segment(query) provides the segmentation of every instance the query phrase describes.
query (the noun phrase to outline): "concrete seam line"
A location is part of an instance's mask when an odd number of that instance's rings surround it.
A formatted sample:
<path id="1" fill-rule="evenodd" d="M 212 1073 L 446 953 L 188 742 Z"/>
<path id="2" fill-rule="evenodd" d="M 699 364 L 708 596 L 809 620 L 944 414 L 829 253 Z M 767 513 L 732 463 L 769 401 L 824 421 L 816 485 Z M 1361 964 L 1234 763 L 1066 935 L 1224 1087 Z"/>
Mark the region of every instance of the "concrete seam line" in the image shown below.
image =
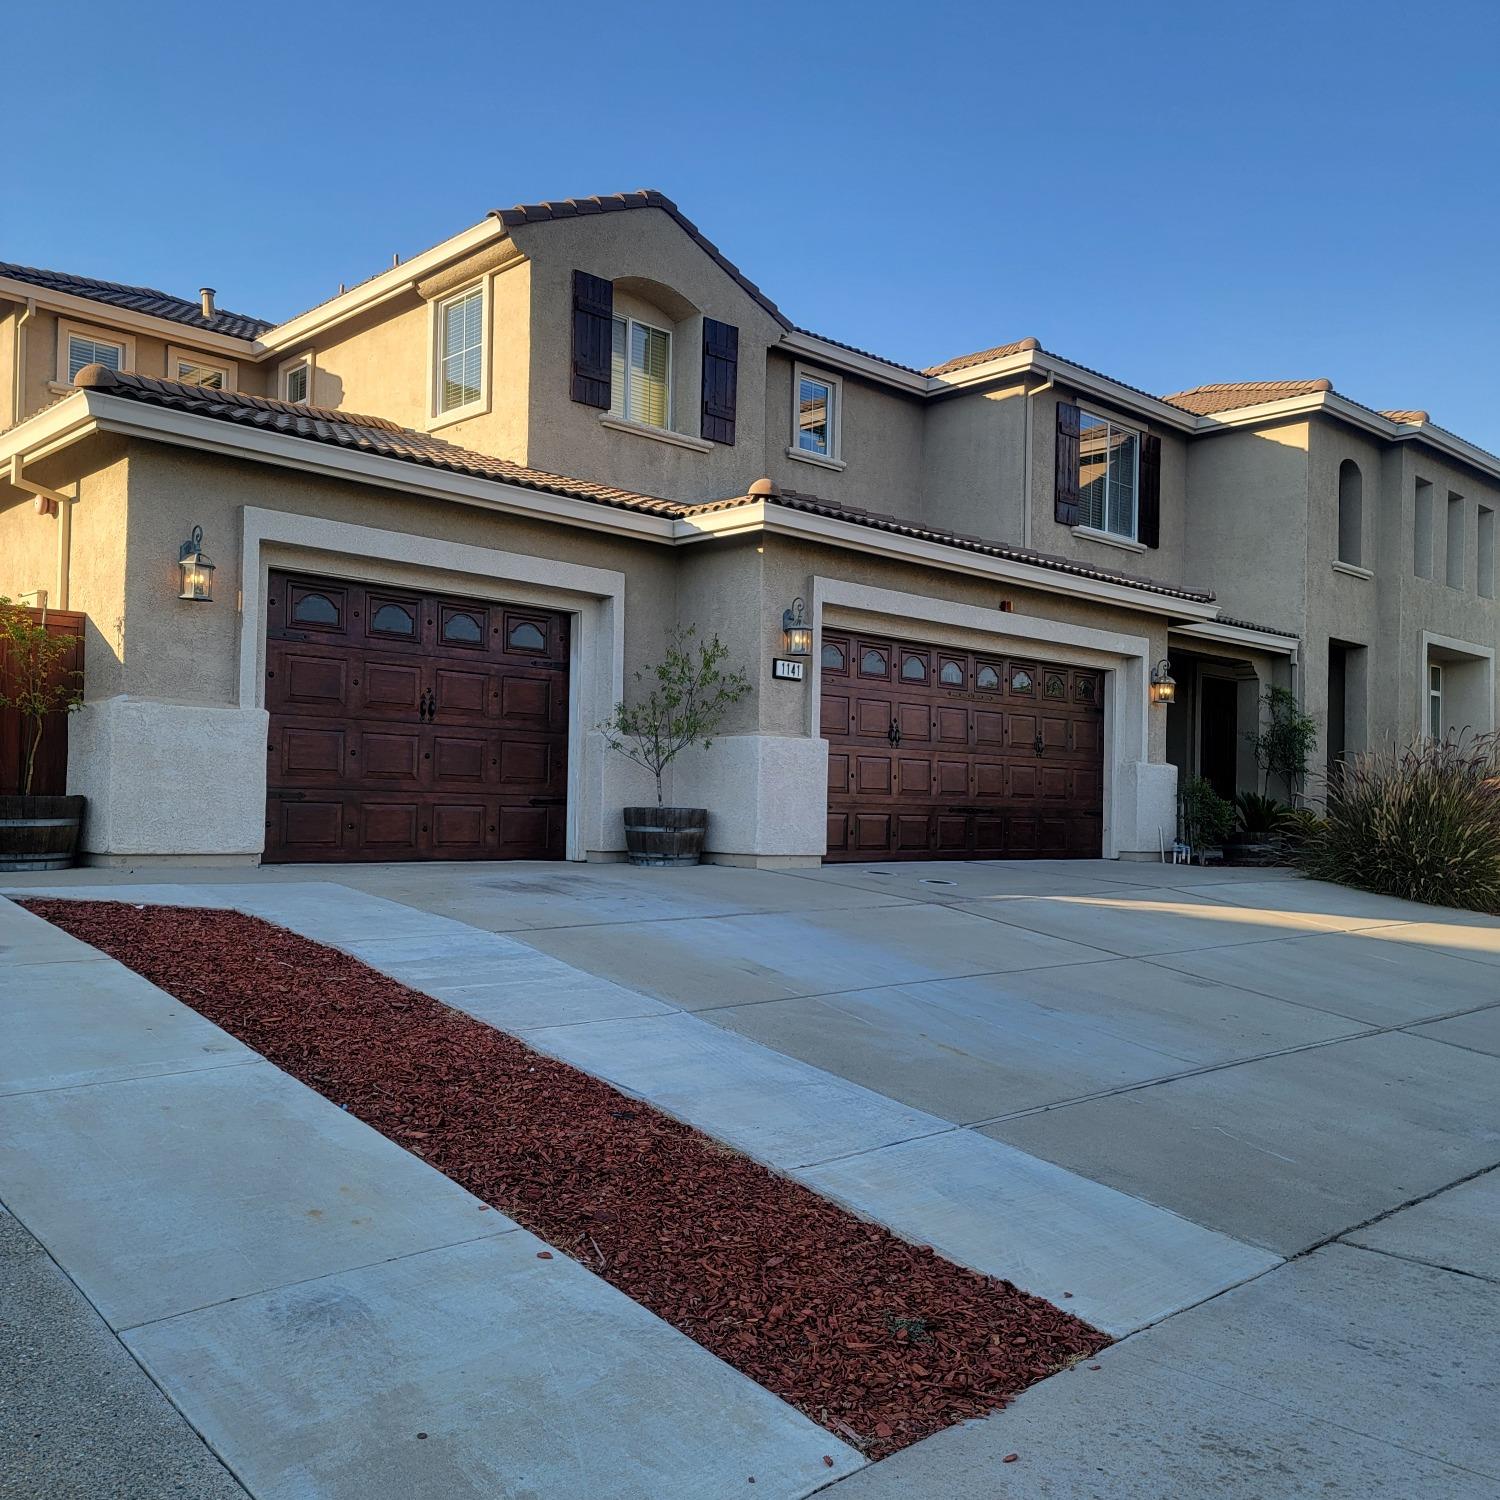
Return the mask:
<path id="1" fill-rule="evenodd" d="M 1477 1280 L 1492 1285 L 1500 1286 L 1500 1277 L 1472 1271 L 1434 1261 L 1425 1260 L 1418 1256 L 1405 1254 L 1382 1247 L 1363 1244 L 1357 1241 L 1342 1238 L 1334 1243 L 1345 1248 L 1383 1256 L 1427 1269 Z"/>

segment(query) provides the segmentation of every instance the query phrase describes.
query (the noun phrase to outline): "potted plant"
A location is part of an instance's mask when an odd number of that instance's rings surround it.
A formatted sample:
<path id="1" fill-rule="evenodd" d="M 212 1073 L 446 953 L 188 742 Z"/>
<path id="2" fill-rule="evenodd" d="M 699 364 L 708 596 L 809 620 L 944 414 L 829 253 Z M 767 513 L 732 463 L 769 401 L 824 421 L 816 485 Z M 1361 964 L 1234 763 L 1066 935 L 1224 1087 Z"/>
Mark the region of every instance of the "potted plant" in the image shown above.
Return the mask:
<path id="1" fill-rule="evenodd" d="M 71 866 L 76 853 L 85 799 L 77 796 L 32 795 L 38 753 L 47 715 L 74 711 L 82 701 L 81 673 L 65 664 L 78 637 L 54 634 L 29 610 L 0 595 L 0 708 L 16 711 L 21 725 L 15 793 L 0 795 L 0 870 L 56 869 Z"/>
<path id="2" fill-rule="evenodd" d="M 1271 686 L 1262 699 L 1264 715 L 1261 725 L 1246 737 L 1251 743 L 1257 764 L 1264 777 L 1263 790 L 1269 797 L 1273 777 L 1280 781 L 1288 798 L 1296 805 L 1307 774 L 1307 762 L 1317 742 L 1317 723 L 1312 717 L 1302 712 L 1295 694 L 1285 687 Z"/>
<path id="3" fill-rule="evenodd" d="M 708 816 L 706 808 L 666 807 L 663 794 L 663 772 L 682 751 L 696 744 L 706 750 L 729 708 L 750 693 L 750 683 L 742 672 L 723 670 L 728 651 L 717 636 L 698 642 L 694 626 L 673 632 L 661 662 L 634 675 L 638 693 L 633 706 L 622 702 L 599 728 L 608 746 L 654 775 L 657 799 L 655 807 L 626 807 L 623 811 L 629 861 L 638 865 L 682 865 L 699 863 L 704 845 Z"/>

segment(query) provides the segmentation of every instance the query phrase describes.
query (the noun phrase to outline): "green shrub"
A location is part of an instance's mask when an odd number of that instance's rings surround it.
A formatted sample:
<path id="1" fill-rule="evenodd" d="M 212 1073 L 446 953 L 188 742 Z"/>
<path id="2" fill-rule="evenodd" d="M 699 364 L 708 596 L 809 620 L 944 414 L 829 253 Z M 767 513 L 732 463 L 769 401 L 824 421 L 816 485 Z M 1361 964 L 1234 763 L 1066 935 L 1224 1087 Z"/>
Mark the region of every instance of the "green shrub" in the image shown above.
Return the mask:
<path id="1" fill-rule="evenodd" d="M 1208 849 L 1220 846 L 1235 826 L 1235 806 L 1218 794 L 1206 779 L 1198 778 L 1187 783 L 1182 792 L 1182 821 L 1187 842 L 1201 855 Z"/>
<path id="2" fill-rule="evenodd" d="M 1296 863 L 1307 875 L 1426 903 L 1500 913 L 1500 736 L 1487 734 L 1440 741 L 1421 739 L 1401 751 L 1360 755 L 1344 763 L 1330 779 L 1326 821 L 1296 851 Z"/>
<path id="3" fill-rule="evenodd" d="M 1254 835 L 1268 835 L 1278 831 L 1284 819 L 1291 809 L 1273 797 L 1251 792 L 1242 792 L 1235 797 L 1234 802 L 1238 817 L 1238 825 L 1244 832 Z"/>

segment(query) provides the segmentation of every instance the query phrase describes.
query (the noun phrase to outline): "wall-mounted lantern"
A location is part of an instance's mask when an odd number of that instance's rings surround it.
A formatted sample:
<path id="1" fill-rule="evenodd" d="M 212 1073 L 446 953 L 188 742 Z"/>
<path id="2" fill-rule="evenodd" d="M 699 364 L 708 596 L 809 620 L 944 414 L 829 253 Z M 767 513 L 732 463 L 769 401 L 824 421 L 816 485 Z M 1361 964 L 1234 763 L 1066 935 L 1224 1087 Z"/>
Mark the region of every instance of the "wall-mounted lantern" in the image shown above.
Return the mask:
<path id="1" fill-rule="evenodd" d="M 804 600 L 799 596 L 793 602 L 791 607 L 784 611 L 782 620 L 785 654 L 790 657 L 802 657 L 811 656 L 813 629 L 804 619 Z"/>
<path id="2" fill-rule="evenodd" d="M 212 577 L 216 565 L 201 551 L 202 529 L 195 525 L 190 538 L 180 547 L 178 563 L 181 575 L 180 599 L 211 603 L 213 582 Z"/>
<path id="3" fill-rule="evenodd" d="M 1176 683 L 1167 660 L 1163 659 L 1152 669 L 1149 690 L 1150 701 L 1154 704 L 1170 704 L 1175 701 Z"/>

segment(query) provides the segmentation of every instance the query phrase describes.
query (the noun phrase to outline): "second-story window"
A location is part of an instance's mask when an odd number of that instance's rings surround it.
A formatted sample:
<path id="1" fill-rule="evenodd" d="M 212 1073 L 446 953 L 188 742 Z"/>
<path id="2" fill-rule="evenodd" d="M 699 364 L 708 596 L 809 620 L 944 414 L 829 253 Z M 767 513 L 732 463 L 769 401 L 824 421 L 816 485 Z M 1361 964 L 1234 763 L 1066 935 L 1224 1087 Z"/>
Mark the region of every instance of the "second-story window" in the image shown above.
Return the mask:
<path id="1" fill-rule="evenodd" d="M 671 420 L 671 333 L 632 318 L 614 317 L 612 323 L 610 414 L 618 418 L 660 428 L 668 428 Z"/>
<path id="2" fill-rule="evenodd" d="M 436 409 L 438 415 L 450 414 L 478 404 L 483 396 L 483 328 L 484 294 L 482 286 L 476 286 L 441 303 L 438 308 L 437 349 L 439 366 L 437 376 Z"/>
<path id="3" fill-rule="evenodd" d="M 290 363 L 282 368 L 282 399 L 292 403 L 305 403 L 309 401 L 311 372 L 310 360 L 303 358 Z"/>
<path id="4" fill-rule="evenodd" d="M 1079 452 L 1079 523 L 1083 526 L 1133 540 L 1137 533 L 1137 501 L 1140 435 L 1084 410 L 1080 415 Z"/>
<path id="5" fill-rule="evenodd" d="M 228 363 L 207 359 L 193 352 L 174 348 L 168 349 L 167 378 L 173 381 L 218 390 L 235 390 L 234 366 Z"/>
<path id="6" fill-rule="evenodd" d="M 80 333 L 69 333 L 67 343 L 67 380 L 70 384 L 81 369 L 90 364 L 98 363 L 112 370 L 119 370 L 124 362 L 125 348 L 123 344 Z"/>

